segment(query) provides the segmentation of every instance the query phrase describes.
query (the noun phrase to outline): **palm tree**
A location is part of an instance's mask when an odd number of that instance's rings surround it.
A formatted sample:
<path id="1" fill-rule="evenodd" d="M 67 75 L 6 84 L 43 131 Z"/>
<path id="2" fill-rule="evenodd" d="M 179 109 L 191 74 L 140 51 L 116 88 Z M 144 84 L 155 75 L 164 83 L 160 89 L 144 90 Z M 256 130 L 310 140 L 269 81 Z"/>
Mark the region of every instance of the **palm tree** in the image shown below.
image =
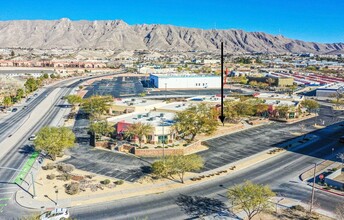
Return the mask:
<path id="1" fill-rule="evenodd" d="M 138 123 L 134 123 L 127 127 L 126 131 L 125 132 L 125 137 L 129 138 L 136 137 L 134 136 L 138 137 L 140 146 L 141 148 L 141 144 L 144 137 L 152 133 L 154 129 L 152 125 L 139 122 Z"/>

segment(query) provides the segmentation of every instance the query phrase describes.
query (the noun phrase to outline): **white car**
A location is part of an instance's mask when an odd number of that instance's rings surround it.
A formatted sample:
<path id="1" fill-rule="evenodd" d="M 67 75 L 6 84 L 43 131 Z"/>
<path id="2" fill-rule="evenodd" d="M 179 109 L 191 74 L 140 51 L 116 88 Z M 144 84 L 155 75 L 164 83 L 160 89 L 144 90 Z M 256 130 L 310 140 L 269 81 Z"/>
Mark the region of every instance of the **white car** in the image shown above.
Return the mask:
<path id="1" fill-rule="evenodd" d="M 64 208 L 58 208 L 51 211 L 44 212 L 40 217 L 40 220 L 64 220 L 69 218 L 70 216 L 68 209 Z"/>
<path id="2" fill-rule="evenodd" d="M 34 136 L 36 135 L 32 135 L 29 137 L 29 141 L 33 141 L 34 140 L 38 137 Z"/>

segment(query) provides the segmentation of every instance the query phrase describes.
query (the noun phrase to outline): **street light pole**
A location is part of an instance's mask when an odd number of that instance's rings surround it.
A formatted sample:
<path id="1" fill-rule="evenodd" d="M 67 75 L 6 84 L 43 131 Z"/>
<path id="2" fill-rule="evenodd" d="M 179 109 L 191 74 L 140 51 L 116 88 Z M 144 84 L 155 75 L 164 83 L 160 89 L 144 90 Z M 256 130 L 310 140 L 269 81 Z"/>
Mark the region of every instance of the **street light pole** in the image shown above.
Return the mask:
<path id="1" fill-rule="evenodd" d="M 33 173 L 31 170 L 30 175 L 31 173 L 31 179 L 33 188 L 33 192 L 32 197 L 34 200 L 36 197 L 35 182 L 34 180 Z M 13 168 L 5 167 L 0 167 L 0 169 L 4 169 L 17 171 L 21 171 L 23 170 Z M 27 191 L 30 195 L 32 193 L 30 193 Z M 29 171 L 25 172 L 28 173 L 28 172 Z M 25 179 L 24 181 L 26 182 Z"/>
<path id="2" fill-rule="evenodd" d="M 315 181 L 316 169 L 317 165 L 315 162 L 314 171 L 313 179 L 312 190 L 311 202 L 310 207 L 310 213 L 312 213 L 313 205 L 314 201 L 315 187 Z"/>

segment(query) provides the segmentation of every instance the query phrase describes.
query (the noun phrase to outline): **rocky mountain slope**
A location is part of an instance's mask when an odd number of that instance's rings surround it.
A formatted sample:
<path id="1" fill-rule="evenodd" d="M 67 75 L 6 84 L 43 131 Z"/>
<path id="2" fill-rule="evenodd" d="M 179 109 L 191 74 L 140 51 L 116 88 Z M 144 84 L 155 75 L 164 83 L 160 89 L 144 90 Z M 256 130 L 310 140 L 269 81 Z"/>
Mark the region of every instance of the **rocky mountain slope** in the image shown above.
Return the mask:
<path id="1" fill-rule="evenodd" d="M 99 21 L 72 21 L 65 18 L 58 20 L 22 20 L 4 21 L 0 22 L 0 48 L 16 48 L 20 47 L 25 48 L 38 48 L 42 49 L 57 48 L 75 49 L 86 48 L 97 48 L 119 50 L 132 50 L 139 49 L 183 51 L 198 50 L 212 51 L 217 50 L 222 40 L 224 43 L 226 52 L 232 53 L 257 52 L 284 53 L 285 52 L 310 52 L 319 54 L 334 53 L 344 53 L 344 44 L 340 43 L 326 44 L 300 41 L 286 38 L 282 36 L 277 36 L 271 35 L 261 32 L 247 32 L 240 30 L 207 30 L 191 28 L 186 28 L 168 25 L 130 25 L 120 20 L 107 21 L 103 20 Z"/>

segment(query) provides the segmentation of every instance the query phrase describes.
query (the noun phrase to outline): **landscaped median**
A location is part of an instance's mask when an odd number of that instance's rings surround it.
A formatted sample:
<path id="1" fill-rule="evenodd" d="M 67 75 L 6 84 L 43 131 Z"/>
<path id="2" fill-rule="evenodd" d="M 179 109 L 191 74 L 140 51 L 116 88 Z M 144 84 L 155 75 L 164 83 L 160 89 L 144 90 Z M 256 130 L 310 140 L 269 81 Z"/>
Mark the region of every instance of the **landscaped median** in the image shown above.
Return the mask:
<path id="1" fill-rule="evenodd" d="M 39 155 L 39 152 L 36 151 L 32 153 L 29 158 L 25 163 L 21 170 L 15 178 L 13 182 L 16 184 L 21 185 L 25 178 L 28 173 L 32 167 L 36 160 Z"/>

